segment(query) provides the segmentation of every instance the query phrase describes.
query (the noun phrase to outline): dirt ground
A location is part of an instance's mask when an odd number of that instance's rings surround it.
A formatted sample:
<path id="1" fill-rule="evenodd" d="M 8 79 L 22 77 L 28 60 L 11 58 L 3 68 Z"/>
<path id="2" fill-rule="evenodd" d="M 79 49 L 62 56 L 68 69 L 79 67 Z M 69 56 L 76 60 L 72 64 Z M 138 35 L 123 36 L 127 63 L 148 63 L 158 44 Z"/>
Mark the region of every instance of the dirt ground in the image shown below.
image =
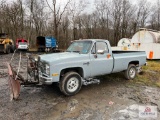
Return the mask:
<path id="1" fill-rule="evenodd" d="M 99 85 L 95 84 L 93 85 L 83 86 L 80 92 L 74 96 L 68 97 L 64 96 L 60 91 L 56 84 L 48 86 L 38 87 L 21 87 L 21 91 L 20 98 L 16 101 L 10 101 L 8 85 L 7 68 L 3 62 L 10 61 L 12 54 L 7 55 L 5 54 L 0 54 L 0 119 L 3 120 L 141 120 L 143 118 L 139 118 L 138 111 L 139 106 L 157 106 L 157 118 L 154 119 L 160 120 L 160 88 L 136 83 L 132 80 L 126 81 L 123 75 L 123 73 L 119 73 L 100 77 L 101 82 Z M 22 59 L 23 62 L 21 70 L 21 73 L 25 73 L 25 67 L 26 59 Z M 18 53 L 13 61 L 18 67 L 18 62 L 19 58 Z M 22 56 L 25 56 L 24 52 Z M 148 120 L 152 120 L 150 117 Z M 158 72 L 154 74 L 159 74 Z"/>

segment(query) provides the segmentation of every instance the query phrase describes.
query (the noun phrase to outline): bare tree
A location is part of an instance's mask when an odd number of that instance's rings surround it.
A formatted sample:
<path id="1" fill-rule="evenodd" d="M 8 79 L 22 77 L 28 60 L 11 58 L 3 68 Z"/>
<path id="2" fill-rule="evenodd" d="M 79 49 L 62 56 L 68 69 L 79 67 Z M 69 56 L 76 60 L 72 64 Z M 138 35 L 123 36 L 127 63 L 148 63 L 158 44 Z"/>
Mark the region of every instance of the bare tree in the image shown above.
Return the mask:
<path id="1" fill-rule="evenodd" d="M 17 3 L 19 4 L 20 8 L 20 13 L 21 19 L 20 17 L 21 21 L 20 19 L 21 25 L 21 36 L 24 37 L 24 11 L 23 4 L 22 0 L 18 0 Z"/>
<path id="2" fill-rule="evenodd" d="M 12 33 L 12 36 L 15 40 L 18 36 L 19 38 L 22 34 L 21 28 L 23 27 L 22 22 L 21 24 L 22 20 L 21 22 L 22 18 L 22 14 L 24 13 L 21 13 L 20 4 L 16 3 L 18 2 L 13 2 L 11 6 L 7 4 L 5 5 L 3 9 L 4 11 L 4 13 L 3 13 L 5 17 L 4 20 L 6 22 L 7 20 L 7 23 L 8 24 L 4 23 L 6 27 L 7 27 L 5 31 L 9 32 L 7 33 Z M 9 27 L 6 26 L 10 25 L 9 26 Z"/>
<path id="3" fill-rule="evenodd" d="M 114 41 L 115 46 L 120 38 L 120 28 L 122 16 L 122 11 L 121 13 L 122 9 L 122 5 L 123 1 L 121 0 L 113 0 L 112 5 L 113 7 L 111 15 L 112 15 L 113 26 L 114 34 L 114 39 L 113 37 Z"/>
<path id="4" fill-rule="evenodd" d="M 82 37 L 82 33 L 81 29 L 82 25 L 81 24 L 81 20 L 80 16 L 85 9 L 88 3 L 82 0 L 78 1 L 78 2 L 74 0 L 73 2 L 72 0 L 67 9 L 68 10 L 68 14 L 70 19 L 71 25 L 72 23 L 73 35 L 73 39 L 83 38 Z M 78 28 L 79 35 L 77 34 L 77 30 Z"/>
<path id="5" fill-rule="evenodd" d="M 150 10 L 150 4 L 146 1 L 148 0 L 140 0 L 137 4 L 137 9 L 136 7 L 137 11 L 135 11 L 134 27 L 134 34 L 136 32 L 138 28 L 142 27 L 146 27 L 145 26 L 147 22 L 147 20 L 149 16 L 151 11 Z"/>
<path id="6" fill-rule="evenodd" d="M 96 11 L 95 13 L 97 13 L 99 21 L 99 23 L 101 30 L 102 35 L 101 36 L 102 38 L 109 39 L 109 36 L 110 32 L 109 34 L 110 29 L 109 31 L 110 27 L 110 24 L 109 26 L 110 20 L 110 11 L 111 7 L 110 6 L 111 2 L 107 0 L 102 0 L 98 1 L 95 1 Z"/>
<path id="7" fill-rule="evenodd" d="M 52 7 L 49 5 L 48 0 L 46 0 L 48 6 L 51 10 L 53 12 L 54 26 L 54 34 L 55 38 L 58 38 L 58 28 L 60 24 L 62 17 L 64 13 L 67 8 L 67 7 L 71 1 L 72 0 L 68 0 L 66 4 L 64 6 L 62 10 L 61 7 L 61 6 L 57 4 L 57 0 L 52 0 L 53 10 Z"/>
<path id="8" fill-rule="evenodd" d="M 160 13 L 159 0 L 157 2 L 153 7 L 145 0 L 140 0 L 138 3 L 134 4 L 128 0 L 95 0 L 94 4 L 95 9 L 93 10 L 89 7 L 88 2 L 82 1 L 84 0 L 79 0 L 79 2 L 75 0 L 68 0 L 65 4 L 60 4 L 58 0 L 52 0 L 52 4 L 48 3 L 48 0 L 17 0 L 11 3 L 8 3 L 4 0 L 0 0 L 0 16 L 4 16 L 0 18 L 0 31 L 9 33 L 10 36 L 14 39 L 19 37 L 23 37 L 29 39 L 31 44 L 35 45 L 34 39 L 36 39 L 36 36 L 42 35 L 44 36 L 49 35 L 53 35 L 58 41 L 61 48 L 66 48 L 70 42 L 71 39 L 88 38 L 93 38 L 108 39 L 112 44 L 116 45 L 119 39 L 123 37 L 130 37 L 136 32 L 139 27 L 146 27 L 159 30 L 160 28 Z M 90 12 L 87 12 L 88 8 Z"/>

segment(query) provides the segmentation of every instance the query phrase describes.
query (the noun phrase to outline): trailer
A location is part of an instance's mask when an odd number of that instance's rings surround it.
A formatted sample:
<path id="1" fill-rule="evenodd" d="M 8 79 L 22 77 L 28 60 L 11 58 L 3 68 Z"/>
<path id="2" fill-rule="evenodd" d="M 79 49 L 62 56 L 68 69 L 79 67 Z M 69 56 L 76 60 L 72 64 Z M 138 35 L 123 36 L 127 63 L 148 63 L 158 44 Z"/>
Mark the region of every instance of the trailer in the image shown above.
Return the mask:
<path id="1" fill-rule="evenodd" d="M 47 37 L 42 36 L 38 36 L 36 40 L 36 43 L 38 51 L 42 52 L 43 50 L 43 52 L 46 51 L 47 52 L 52 51 L 56 51 L 58 47 L 58 45 L 57 41 L 54 37 L 50 36 L 45 36 Z"/>
<path id="2" fill-rule="evenodd" d="M 160 31 L 153 30 L 151 29 L 141 28 L 138 32 L 134 34 L 131 40 L 131 50 L 142 51 L 146 51 L 147 57 L 147 59 L 160 59 Z"/>

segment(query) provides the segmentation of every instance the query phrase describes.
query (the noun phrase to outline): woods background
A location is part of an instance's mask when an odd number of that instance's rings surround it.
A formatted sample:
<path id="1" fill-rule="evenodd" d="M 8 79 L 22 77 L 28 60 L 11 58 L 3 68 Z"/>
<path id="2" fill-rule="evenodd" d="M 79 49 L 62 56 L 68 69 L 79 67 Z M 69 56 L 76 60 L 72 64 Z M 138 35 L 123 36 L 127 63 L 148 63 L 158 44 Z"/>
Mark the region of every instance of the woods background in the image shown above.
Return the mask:
<path id="1" fill-rule="evenodd" d="M 160 9 L 159 0 L 155 0 L 154 3 L 151 3 L 146 0 L 137 0 L 137 2 L 133 2 L 128 0 L 95 0 L 93 6 L 88 2 L 84 0 L 77 1 L 75 0 L 68 0 L 67 2 L 59 4 L 57 0 L 52 0 L 52 5 L 46 0 L 17 0 L 13 2 L 7 2 L 4 0 L 0 0 L 0 32 L 8 33 L 9 37 L 13 39 L 14 41 L 18 38 L 23 38 L 28 39 L 31 46 L 34 47 L 37 36 L 43 36 L 52 35 L 58 40 L 60 49 L 65 49 L 69 45 L 71 40 L 74 40 L 84 38 L 108 39 L 112 45 L 116 45 L 119 40 L 124 37 L 131 38 L 134 33 L 140 28 L 147 28 L 156 30 L 160 30 Z"/>

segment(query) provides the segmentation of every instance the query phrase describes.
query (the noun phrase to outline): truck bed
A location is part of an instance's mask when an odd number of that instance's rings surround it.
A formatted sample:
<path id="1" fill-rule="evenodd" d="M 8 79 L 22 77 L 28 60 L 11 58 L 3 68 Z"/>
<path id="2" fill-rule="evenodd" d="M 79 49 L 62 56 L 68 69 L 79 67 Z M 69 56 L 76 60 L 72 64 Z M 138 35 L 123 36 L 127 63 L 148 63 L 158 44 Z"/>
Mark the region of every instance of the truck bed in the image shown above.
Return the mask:
<path id="1" fill-rule="evenodd" d="M 113 55 L 114 63 L 114 67 L 112 72 L 115 73 L 113 72 L 117 72 L 125 70 L 129 67 L 127 66 L 132 63 L 133 60 L 134 64 L 136 61 L 136 64 L 139 64 L 139 66 L 145 65 L 144 64 L 146 60 L 146 55 L 145 51 L 112 51 Z"/>

